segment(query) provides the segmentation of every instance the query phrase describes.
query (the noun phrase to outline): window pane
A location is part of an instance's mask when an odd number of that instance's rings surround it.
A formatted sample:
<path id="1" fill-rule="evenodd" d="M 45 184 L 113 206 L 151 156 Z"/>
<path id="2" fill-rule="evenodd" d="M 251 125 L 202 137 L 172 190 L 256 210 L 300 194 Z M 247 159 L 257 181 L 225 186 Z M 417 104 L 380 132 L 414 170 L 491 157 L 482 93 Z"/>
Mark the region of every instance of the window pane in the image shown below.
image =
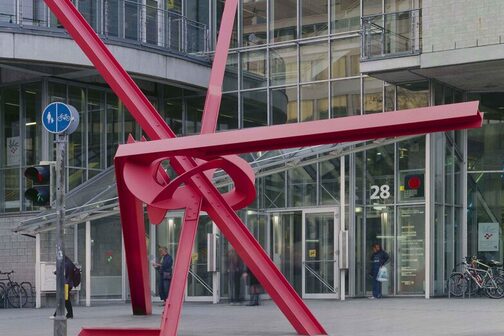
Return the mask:
<path id="1" fill-rule="evenodd" d="M 119 144 L 123 142 L 122 131 L 122 105 L 119 104 L 119 100 L 114 94 L 108 93 L 107 96 L 107 121 L 106 125 L 107 131 L 107 167 L 113 165 L 113 159 L 117 150 Z"/>
<path id="2" fill-rule="evenodd" d="M 297 38 L 297 5 L 296 0 L 270 0 L 271 12 L 270 11 L 271 22 L 271 28 L 272 32 L 271 38 L 272 42 L 278 42 L 292 40 Z"/>
<path id="3" fill-rule="evenodd" d="M 244 1 L 242 14 L 243 16 L 243 46 L 250 46 L 264 44 L 267 42 L 267 0 L 259 0 L 257 1 Z"/>
<path id="4" fill-rule="evenodd" d="M 287 186 L 288 190 L 286 195 L 289 195 L 288 206 L 296 207 L 301 206 L 311 206 L 316 205 L 317 177 L 317 164 L 294 168 L 289 170 L 288 173 L 289 180 Z"/>
<path id="5" fill-rule="evenodd" d="M 332 98 L 331 117 L 341 117 L 360 114 L 360 79 L 351 79 L 345 80 L 333 81 L 331 85 L 332 94 Z"/>
<path id="6" fill-rule="evenodd" d="M 97 169 L 104 169 L 104 130 L 105 132 L 104 117 L 105 110 L 104 101 L 104 92 L 89 90 L 88 93 L 88 168 Z"/>
<path id="7" fill-rule="evenodd" d="M 301 121 L 307 121 L 314 120 L 327 119 L 329 115 L 328 110 L 328 85 L 325 81 L 324 83 L 310 84 L 301 86 L 300 90 L 301 98 Z"/>
<path id="8" fill-rule="evenodd" d="M 362 0 L 363 6 L 363 15 L 381 14 L 383 11 L 382 4 L 382 0 L 364 0 L 363 2 Z"/>
<path id="9" fill-rule="evenodd" d="M 331 78 L 339 78 L 360 75 L 360 42 L 358 38 L 352 38 L 348 39 L 339 39 L 331 42 L 331 72 L 332 70 Z"/>
<path id="10" fill-rule="evenodd" d="M 355 30 L 359 30 L 360 26 L 360 2 L 352 0 L 331 0 L 331 7 L 332 33 L 339 33 L 347 31 Z"/>
<path id="11" fill-rule="evenodd" d="M 20 211 L 20 187 L 19 183 L 20 179 L 20 172 L 19 167 L 15 169 L 0 169 L 0 185 L 2 192 L 0 195 L 0 211 Z"/>
<path id="12" fill-rule="evenodd" d="M 294 123 L 298 121 L 297 114 L 297 87 L 289 87 L 287 88 L 279 88 L 271 90 L 272 123 L 277 124 Z"/>
<path id="13" fill-rule="evenodd" d="M 326 205 L 330 204 L 332 205 L 339 204 L 340 198 L 340 158 L 320 162 L 320 201 L 321 205 Z"/>
<path id="14" fill-rule="evenodd" d="M 403 202 L 412 201 L 420 201 L 424 200 L 425 180 L 425 137 L 420 137 L 415 139 L 399 142 L 397 146 L 399 166 L 399 201 Z"/>
<path id="15" fill-rule="evenodd" d="M 41 124 L 40 120 L 42 111 L 41 104 L 41 99 L 40 84 L 31 84 L 23 87 L 24 114 L 25 118 L 24 122 L 21 124 L 25 126 L 25 135 L 24 148 L 26 163 L 28 165 L 38 164 L 41 158 L 40 156 L 41 152 Z"/>
<path id="16" fill-rule="evenodd" d="M 85 147 L 86 113 L 86 90 L 78 87 L 69 87 L 68 90 L 69 94 L 68 103 L 76 108 L 79 113 L 80 121 L 76 131 L 69 136 L 68 151 L 68 164 L 72 167 L 85 167 L 86 163 L 85 152 Z"/>
<path id="17" fill-rule="evenodd" d="M 236 93 L 230 93 L 222 95 L 222 102 L 220 108 L 218 120 L 218 124 L 217 126 L 218 130 L 227 130 L 238 129 L 238 97 Z"/>
<path id="18" fill-rule="evenodd" d="M 267 67 L 266 50 L 261 50 L 257 51 L 246 52 L 242 53 L 242 75 L 243 79 L 242 87 L 246 89 L 249 88 L 257 88 L 266 86 L 267 82 Z"/>
<path id="19" fill-rule="evenodd" d="M 397 87 L 397 102 L 399 110 L 404 109 L 409 109 L 419 107 L 424 107 L 429 106 L 429 85 L 427 81 L 421 82 L 405 84 Z"/>
<path id="20" fill-rule="evenodd" d="M 374 78 L 366 77 L 364 80 L 364 111 L 366 114 L 373 113 L 378 113 L 383 112 L 383 82 Z"/>
<path id="21" fill-rule="evenodd" d="M 268 124 L 267 117 L 267 90 L 261 90 L 259 91 L 243 92 L 242 95 L 243 121 L 243 127 L 246 128 L 251 127 L 264 126 Z"/>
<path id="22" fill-rule="evenodd" d="M 328 79 L 328 60 L 327 43 L 317 43 L 315 44 L 302 45 L 300 49 L 300 64 L 301 82 L 314 81 L 319 80 L 323 80 Z"/>
<path id="23" fill-rule="evenodd" d="M 367 203 L 375 205 L 384 204 L 390 204 L 394 202 L 394 145 L 388 145 L 368 150 L 366 153 L 366 167 L 367 169 L 366 176 L 367 184 L 366 182 Z"/>
<path id="24" fill-rule="evenodd" d="M 204 105 L 205 97 L 203 93 L 200 93 L 200 95 L 197 95 L 186 97 L 187 110 L 186 133 L 187 135 L 200 133 L 201 127 L 201 123 Z"/>
<path id="25" fill-rule="evenodd" d="M 277 85 L 292 84 L 296 83 L 298 78 L 297 73 L 298 73 L 297 60 L 297 47 L 289 47 L 285 48 L 271 49 L 270 52 L 270 63 L 271 71 L 270 69 L 271 85 L 273 86 Z"/>
<path id="26" fill-rule="evenodd" d="M 314 36 L 327 35 L 328 31 L 328 5 L 327 0 L 301 0 L 301 24 L 302 38 L 310 37 Z"/>

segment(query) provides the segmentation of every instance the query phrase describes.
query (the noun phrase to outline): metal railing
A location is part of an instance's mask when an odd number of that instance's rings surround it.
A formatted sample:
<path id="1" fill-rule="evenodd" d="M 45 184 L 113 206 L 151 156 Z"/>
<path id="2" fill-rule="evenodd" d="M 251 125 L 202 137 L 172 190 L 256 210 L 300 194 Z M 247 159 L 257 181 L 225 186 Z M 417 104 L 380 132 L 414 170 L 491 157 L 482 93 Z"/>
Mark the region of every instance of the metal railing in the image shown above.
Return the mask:
<path id="1" fill-rule="evenodd" d="M 138 43 L 158 47 L 172 51 L 190 54 L 201 54 L 209 52 L 209 30 L 207 25 L 188 19 L 178 12 L 144 4 L 131 0 L 90 0 L 86 1 L 72 0 L 77 8 L 96 32 L 104 38 Z M 25 1 L 21 0 L 0 0 L 0 26 L 16 26 L 33 29 L 59 30 L 63 28 L 42 0 Z"/>
<path id="2" fill-rule="evenodd" d="M 361 60 L 363 61 L 419 54 L 421 51 L 422 38 L 421 37 L 421 9 L 386 14 L 382 14 L 362 17 L 361 33 L 362 37 Z"/>

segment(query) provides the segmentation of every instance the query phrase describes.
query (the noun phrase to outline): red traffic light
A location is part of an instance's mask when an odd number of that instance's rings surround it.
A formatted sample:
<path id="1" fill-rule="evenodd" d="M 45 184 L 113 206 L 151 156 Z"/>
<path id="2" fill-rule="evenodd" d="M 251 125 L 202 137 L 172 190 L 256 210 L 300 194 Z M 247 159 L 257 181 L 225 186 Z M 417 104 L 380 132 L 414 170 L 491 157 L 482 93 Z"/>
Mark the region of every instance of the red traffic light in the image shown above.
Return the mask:
<path id="1" fill-rule="evenodd" d="M 25 169 L 24 176 L 29 179 L 33 182 L 33 185 L 41 185 L 50 184 L 50 166 L 48 165 L 43 165 L 41 166 L 36 166 Z"/>

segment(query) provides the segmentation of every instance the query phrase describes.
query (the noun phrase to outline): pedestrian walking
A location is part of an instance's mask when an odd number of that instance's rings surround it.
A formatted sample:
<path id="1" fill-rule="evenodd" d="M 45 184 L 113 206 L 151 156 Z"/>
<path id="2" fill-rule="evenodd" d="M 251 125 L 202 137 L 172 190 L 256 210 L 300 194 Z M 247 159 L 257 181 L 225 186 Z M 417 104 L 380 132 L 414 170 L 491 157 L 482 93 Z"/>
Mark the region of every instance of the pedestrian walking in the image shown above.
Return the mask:
<path id="1" fill-rule="evenodd" d="M 74 316 L 70 293 L 73 287 L 77 287 L 80 283 L 80 271 L 75 265 L 69 257 L 65 255 L 64 258 L 64 266 L 65 284 L 64 291 L 66 314 L 66 319 L 73 319 Z M 51 318 L 54 318 L 56 315 L 56 310 L 55 312 Z M 56 271 L 53 273 L 56 274 Z"/>

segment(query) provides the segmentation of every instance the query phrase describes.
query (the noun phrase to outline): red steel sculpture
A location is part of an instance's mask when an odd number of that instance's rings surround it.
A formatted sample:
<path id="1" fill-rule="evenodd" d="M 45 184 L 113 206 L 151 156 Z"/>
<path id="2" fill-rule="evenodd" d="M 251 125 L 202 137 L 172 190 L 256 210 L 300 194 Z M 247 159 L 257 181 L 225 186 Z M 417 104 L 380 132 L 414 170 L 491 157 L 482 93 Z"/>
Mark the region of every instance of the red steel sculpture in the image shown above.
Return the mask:
<path id="1" fill-rule="evenodd" d="M 237 0 L 226 0 L 203 113 L 201 135 L 177 138 L 146 97 L 69 0 L 44 0 L 49 7 L 94 65 L 152 141 L 136 142 L 130 137 L 129 144 L 119 146 L 115 159 L 115 167 L 133 313 L 139 315 L 152 313 L 148 273 L 148 261 L 145 239 L 143 203 L 147 205 L 147 210 L 151 223 L 159 225 L 169 210 L 185 209 L 169 295 L 159 329 L 84 328 L 79 335 L 151 335 L 174 336 L 177 331 L 200 211 L 206 211 L 290 322 L 299 335 L 326 335 L 327 333 L 234 211 L 251 203 L 256 196 L 254 172 L 248 163 L 236 155 L 240 153 L 417 134 L 480 127 L 482 122 L 477 102 L 473 102 L 369 115 L 215 133 L 222 93 L 222 86 L 232 32 L 237 9 Z M 211 183 L 215 169 L 223 169 L 233 180 L 235 188 L 223 195 Z M 179 176 L 171 180 L 160 165 L 167 159 Z"/>

